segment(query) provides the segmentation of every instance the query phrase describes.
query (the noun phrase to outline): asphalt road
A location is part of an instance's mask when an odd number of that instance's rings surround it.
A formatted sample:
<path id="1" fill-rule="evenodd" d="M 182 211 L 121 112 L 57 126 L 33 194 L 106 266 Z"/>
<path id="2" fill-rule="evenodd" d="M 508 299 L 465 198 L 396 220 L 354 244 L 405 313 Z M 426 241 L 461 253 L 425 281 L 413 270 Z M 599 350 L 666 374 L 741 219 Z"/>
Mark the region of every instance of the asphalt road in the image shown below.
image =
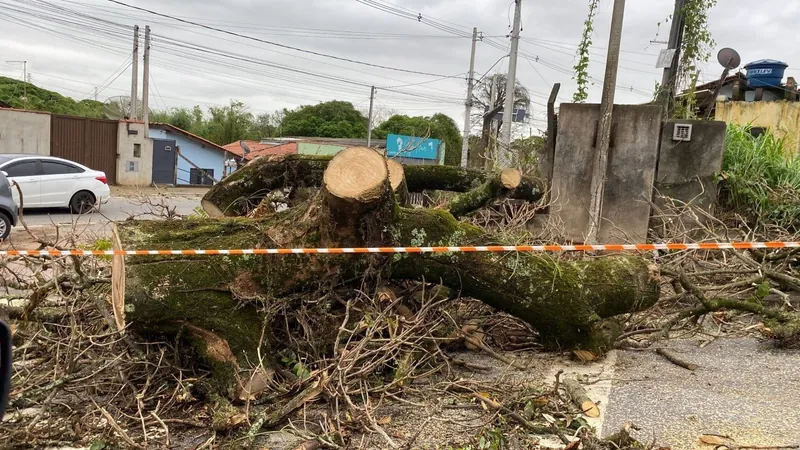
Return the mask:
<path id="1" fill-rule="evenodd" d="M 79 215 L 72 215 L 68 209 L 37 209 L 24 211 L 24 220 L 28 225 L 33 227 L 72 224 L 82 225 L 91 224 L 102 224 L 114 221 L 120 221 L 132 217 L 147 219 L 156 219 L 163 217 L 163 213 L 168 209 L 178 215 L 191 215 L 194 209 L 200 205 L 200 196 L 172 196 L 170 197 L 148 197 L 152 204 L 142 204 L 143 200 L 121 197 L 113 197 L 97 211 L 89 214 Z M 166 207 L 159 207 L 163 203 Z"/>

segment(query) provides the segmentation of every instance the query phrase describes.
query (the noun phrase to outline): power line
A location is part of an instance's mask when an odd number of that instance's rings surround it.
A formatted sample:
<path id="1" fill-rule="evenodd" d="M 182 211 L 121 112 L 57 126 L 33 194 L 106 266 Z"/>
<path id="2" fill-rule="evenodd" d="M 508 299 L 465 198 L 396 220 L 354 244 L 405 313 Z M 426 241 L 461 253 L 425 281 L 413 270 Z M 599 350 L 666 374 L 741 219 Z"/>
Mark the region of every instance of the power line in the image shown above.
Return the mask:
<path id="1" fill-rule="evenodd" d="M 172 19 L 181 22 L 226 34 L 267 44 L 317 56 L 383 69 L 415 74 L 437 77 L 461 79 L 459 76 L 445 75 L 386 66 L 327 54 L 270 41 L 214 27 L 192 21 L 142 8 L 124 3 L 117 0 L 107 0 L 110 2 L 134 9 L 147 12 L 151 14 Z"/>

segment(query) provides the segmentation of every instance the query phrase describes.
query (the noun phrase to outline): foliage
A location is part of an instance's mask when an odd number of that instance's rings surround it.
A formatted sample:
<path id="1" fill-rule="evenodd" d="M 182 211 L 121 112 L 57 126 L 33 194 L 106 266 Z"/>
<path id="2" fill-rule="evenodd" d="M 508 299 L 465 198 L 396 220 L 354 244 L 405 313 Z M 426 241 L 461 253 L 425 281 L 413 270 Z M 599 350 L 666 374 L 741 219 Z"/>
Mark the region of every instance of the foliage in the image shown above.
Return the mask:
<path id="1" fill-rule="evenodd" d="M 362 114 L 349 102 L 335 100 L 315 105 L 305 105 L 293 110 L 284 110 L 281 125 L 283 135 L 290 136 L 344 138 L 365 138 L 367 134 L 367 118 Z"/>
<path id="2" fill-rule="evenodd" d="M 379 139 L 385 139 L 388 134 L 396 134 L 420 137 L 428 137 L 442 140 L 445 144 L 445 164 L 456 166 L 460 165 L 462 142 L 461 132 L 455 122 L 448 116 L 440 112 L 429 117 L 398 115 L 392 116 L 373 130 L 373 136 Z"/>
<path id="3" fill-rule="evenodd" d="M 715 46 L 715 42 L 708 28 L 708 14 L 710 9 L 717 4 L 717 0 L 694 0 L 685 2 L 682 12 L 684 23 L 683 37 L 678 70 L 676 74 L 676 86 L 681 90 L 688 90 L 687 94 L 677 101 L 674 116 L 681 118 L 693 118 L 696 101 L 694 94 L 694 90 L 699 72 L 699 66 L 708 61 L 711 55 L 710 50 Z"/>
<path id="4" fill-rule="evenodd" d="M 800 229 L 800 158 L 786 151 L 785 141 L 768 132 L 753 138 L 749 126 L 740 126 L 729 124 L 726 139 L 723 167 L 723 197 L 728 206 L 746 215 L 755 223 L 765 222 L 796 230 Z"/>
<path id="5" fill-rule="evenodd" d="M 511 166 L 520 169 L 523 173 L 530 174 L 534 173 L 537 167 L 538 156 L 546 144 L 546 136 L 530 136 L 532 137 L 516 139 L 512 144 L 512 159 Z"/>
<path id="6" fill-rule="evenodd" d="M 91 118 L 103 118 L 103 103 L 92 100 L 84 100 L 78 101 L 55 92 L 44 89 L 32 84 L 10 78 L 0 76 L 0 100 L 8 104 L 13 108 L 24 109 Z"/>
<path id="7" fill-rule="evenodd" d="M 588 98 L 589 75 L 588 70 L 590 60 L 589 57 L 589 52 L 592 45 L 592 37 L 594 20 L 599 0 L 589 0 L 589 11 L 588 16 L 584 24 L 584 29 L 581 41 L 577 50 L 577 56 L 578 60 L 574 66 L 575 74 L 574 78 L 576 81 L 577 89 L 573 96 L 573 101 L 577 103 L 585 102 Z"/>

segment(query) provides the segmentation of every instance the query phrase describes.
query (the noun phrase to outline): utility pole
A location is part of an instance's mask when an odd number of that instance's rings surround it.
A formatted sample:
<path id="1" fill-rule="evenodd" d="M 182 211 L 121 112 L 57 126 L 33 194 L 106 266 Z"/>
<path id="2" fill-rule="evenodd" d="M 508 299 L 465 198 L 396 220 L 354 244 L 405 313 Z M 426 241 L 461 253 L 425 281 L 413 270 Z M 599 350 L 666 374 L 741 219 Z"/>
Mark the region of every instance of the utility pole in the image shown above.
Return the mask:
<path id="1" fill-rule="evenodd" d="M 660 89 L 658 102 L 664 106 L 669 116 L 675 94 L 678 68 L 680 60 L 680 49 L 682 44 L 685 21 L 683 9 L 685 4 L 685 0 L 675 0 L 675 7 L 672 20 L 668 44 L 668 49 L 674 49 L 675 51 L 670 67 L 664 68 Z"/>
<path id="2" fill-rule="evenodd" d="M 511 38 L 511 45 L 509 67 L 507 75 L 506 95 L 505 108 L 503 116 L 503 121 L 505 126 L 503 129 L 503 137 L 500 150 L 500 156 L 499 161 L 501 168 L 508 168 L 511 163 L 511 143 L 513 119 L 514 96 L 516 80 L 516 71 L 521 23 L 521 6 L 522 0 L 515 0 L 515 10 L 514 23 Z"/>
<path id="3" fill-rule="evenodd" d="M 497 141 L 496 126 L 494 118 L 492 118 L 489 127 L 490 140 L 488 144 L 488 154 L 485 163 L 485 168 L 489 170 L 493 169 L 494 163 L 498 158 L 496 145 Z M 493 74 L 490 89 L 490 112 L 497 106 L 498 100 L 498 78 L 497 74 Z"/>
<path id="4" fill-rule="evenodd" d="M 371 85 L 370 101 L 368 121 L 367 143 L 367 147 L 371 147 L 371 139 L 373 123 L 373 107 L 375 91 L 375 87 Z"/>
<path id="5" fill-rule="evenodd" d="M 131 97 L 130 115 L 129 119 L 134 120 L 138 120 L 138 69 L 139 47 L 139 26 L 135 24 L 134 29 L 133 45 L 132 68 Z"/>
<path id="6" fill-rule="evenodd" d="M 610 145 L 610 139 L 613 117 L 613 110 L 623 24 L 625 4 L 625 0 L 615 0 L 614 3 L 604 82 L 601 103 L 601 114 L 598 127 L 598 136 L 590 188 L 591 196 L 589 212 L 589 229 L 587 235 L 587 243 L 592 244 L 596 243 L 602 217 L 602 206 L 608 161 L 608 156 Z"/>
<path id="7" fill-rule="evenodd" d="M 474 72 L 477 36 L 477 27 L 473 28 L 471 51 L 470 63 L 467 81 L 468 82 L 467 91 L 467 95 L 465 103 L 465 116 L 461 158 L 461 167 L 466 169 L 468 161 L 469 137 L 469 133 L 471 125 L 471 112 L 473 104 L 473 94 Z"/>
<path id="8" fill-rule="evenodd" d="M 148 24 L 145 28 L 144 57 L 143 80 L 143 90 L 142 88 L 143 104 L 142 117 L 144 124 L 144 134 L 145 138 L 149 138 L 149 77 L 150 39 L 150 28 Z"/>

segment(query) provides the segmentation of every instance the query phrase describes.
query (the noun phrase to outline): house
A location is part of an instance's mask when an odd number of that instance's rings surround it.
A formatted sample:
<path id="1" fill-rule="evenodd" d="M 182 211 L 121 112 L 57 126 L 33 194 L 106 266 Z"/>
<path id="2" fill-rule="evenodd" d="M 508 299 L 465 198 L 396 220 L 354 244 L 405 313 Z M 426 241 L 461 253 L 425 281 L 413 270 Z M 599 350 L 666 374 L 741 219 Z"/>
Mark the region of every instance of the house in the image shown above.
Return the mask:
<path id="1" fill-rule="evenodd" d="M 712 115 L 717 120 L 742 125 L 750 125 L 759 129 L 770 129 L 776 136 L 786 139 L 786 145 L 795 153 L 800 153 L 800 92 L 794 77 L 788 77 L 784 83 L 784 74 L 787 64 L 777 60 L 759 60 L 745 66 L 746 74 L 738 73 L 728 77 L 720 83 L 719 81 L 697 87 L 696 95 L 703 117 Z"/>
<path id="2" fill-rule="evenodd" d="M 157 184 L 188 185 L 210 185 L 216 183 L 232 169 L 225 161 L 241 156 L 210 141 L 170 124 L 164 123 L 150 123 L 149 128 L 149 136 L 153 143 L 152 176 L 152 183 Z"/>
<path id="3" fill-rule="evenodd" d="M 225 150 L 236 155 L 240 158 L 244 157 L 248 161 L 260 156 L 298 154 L 297 148 L 298 146 L 296 142 L 289 142 L 273 141 L 268 139 L 263 141 L 247 140 L 241 140 L 222 146 Z M 246 144 L 250 151 L 247 155 L 243 155 L 242 143 Z"/>

